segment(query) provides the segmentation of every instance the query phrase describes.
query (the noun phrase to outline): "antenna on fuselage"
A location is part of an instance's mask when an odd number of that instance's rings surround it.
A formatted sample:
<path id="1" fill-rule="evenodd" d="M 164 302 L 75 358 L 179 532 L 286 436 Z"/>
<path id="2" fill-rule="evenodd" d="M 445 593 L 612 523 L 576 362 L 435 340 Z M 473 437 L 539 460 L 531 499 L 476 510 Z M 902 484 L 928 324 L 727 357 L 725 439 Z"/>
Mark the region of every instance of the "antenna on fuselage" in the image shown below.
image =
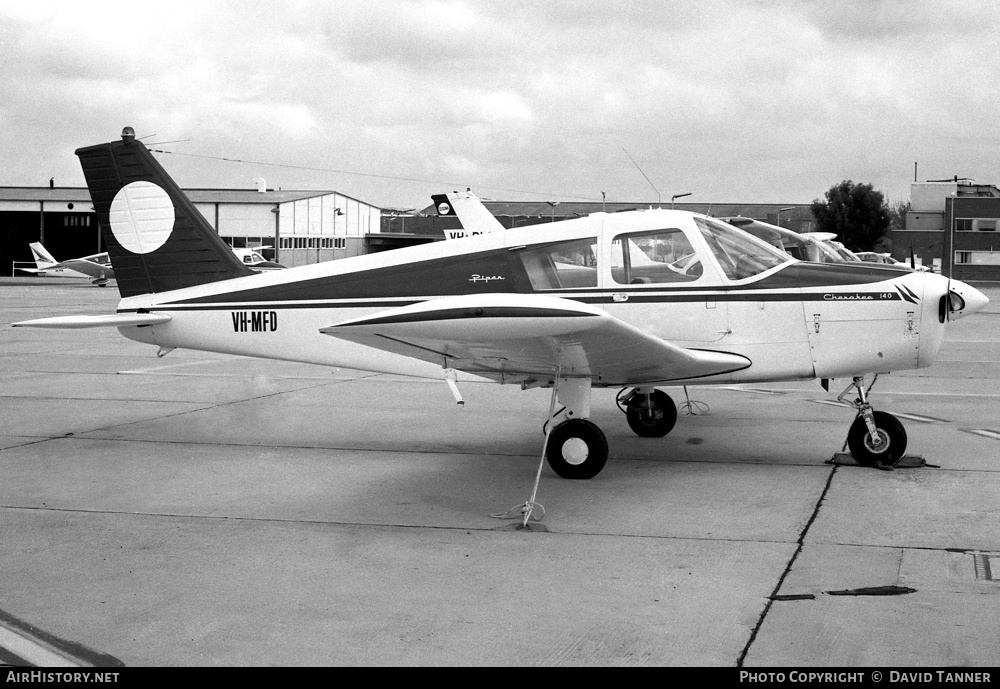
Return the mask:
<path id="1" fill-rule="evenodd" d="M 623 146 L 622 149 L 650 185 L 652 189 L 656 192 L 658 199 L 658 206 L 662 208 L 661 194 L 655 186 L 650 179 L 644 172 L 635 160 Z"/>

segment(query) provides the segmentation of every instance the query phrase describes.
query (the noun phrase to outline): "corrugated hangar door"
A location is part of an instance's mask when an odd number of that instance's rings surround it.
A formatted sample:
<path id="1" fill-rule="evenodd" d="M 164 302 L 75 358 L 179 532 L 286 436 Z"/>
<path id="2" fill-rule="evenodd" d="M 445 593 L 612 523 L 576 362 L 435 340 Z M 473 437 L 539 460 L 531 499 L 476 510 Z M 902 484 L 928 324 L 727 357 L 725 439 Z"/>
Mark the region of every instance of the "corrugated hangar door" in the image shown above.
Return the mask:
<path id="1" fill-rule="evenodd" d="M 272 211 L 274 206 L 270 204 L 220 204 L 219 208 L 218 231 L 220 235 L 233 236 L 270 238 L 272 245 L 275 234 L 275 215 Z"/>

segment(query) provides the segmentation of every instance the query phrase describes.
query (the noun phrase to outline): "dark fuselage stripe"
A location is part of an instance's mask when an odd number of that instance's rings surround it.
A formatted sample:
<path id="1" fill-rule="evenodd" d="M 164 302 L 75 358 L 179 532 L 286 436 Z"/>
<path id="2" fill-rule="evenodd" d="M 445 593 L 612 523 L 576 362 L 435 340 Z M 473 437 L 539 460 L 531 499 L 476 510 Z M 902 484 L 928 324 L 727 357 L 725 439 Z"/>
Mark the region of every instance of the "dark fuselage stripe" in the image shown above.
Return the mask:
<path id="1" fill-rule="evenodd" d="M 227 303 L 259 304 L 282 303 L 324 304 L 334 301 L 369 303 L 378 300 L 420 300 L 433 296 L 473 295 L 488 292 L 515 294 L 585 295 L 597 299 L 606 299 L 612 294 L 647 295 L 676 294 L 683 301 L 698 293 L 753 294 L 756 300 L 755 293 L 818 292 L 828 290 L 872 290 L 874 284 L 885 284 L 908 273 L 858 265 L 790 263 L 768 275 L 744 284 L 710 285 L 665 283 L 636 285 L 568 286 L 558 290 L 536 290 L 526 269 L 510 250 L 504 249 L 446 257 L 361 271 L 293 280 L 296 269 L 289 269 L 288 280 L 265 286 L 228 290 L 222 293 L 179 299 L 175 303 L 190 306 Z M 481 275 L 494 276 L 500 282 L 482 283 L 474 280 Z"/>
<path id="2" fill-rule="evenodd" d="M 728 292 L 692 294 L 646 294 L 639 292 L 626 292 L 614 290 L 600 295 L 550 292 L 538 292 L 533 294 L 547 296 L 555 296 L 590 304 L 643 303 L 745 302 L 880 301 L 902 301 L 899 293 L 890 291 L 870 292 L 865 291 L 808 293 L 790 292 L 753 294 Z M 399 307 L 421 303 L 437 297 L 428 296 L 422 299 L 351 301 L 329 301 L 305 303 L 287 302 L 226 302 L 222 294 L 218 303 L 204 303 L 196 305 L 181 303 L 164 303 L 143 308 L 119 310 L 119 313 L 159 311 L 191 311 L 285 309 L 385 308 Z M 544 313 L 529 307 L 522 316 L 579 316 L 588 314 L 555 310 Z M 475 310 L 474 307 L 460 310 L 470 313 Z M 503 317 L 497 314 L 489 314 L 494 317 Z M 449 318 L 458 317 L 450 314 Z"/>

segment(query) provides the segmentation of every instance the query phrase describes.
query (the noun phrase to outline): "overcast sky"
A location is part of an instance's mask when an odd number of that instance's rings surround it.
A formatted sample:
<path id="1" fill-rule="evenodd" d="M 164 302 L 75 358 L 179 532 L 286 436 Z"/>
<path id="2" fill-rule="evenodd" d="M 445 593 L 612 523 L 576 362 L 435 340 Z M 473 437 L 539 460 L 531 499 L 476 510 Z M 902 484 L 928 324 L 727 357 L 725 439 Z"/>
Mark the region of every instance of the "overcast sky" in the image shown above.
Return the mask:
<path id="1" fill-rule="evenodd" d="M 431 194 L 469 186 L 481 197 L 508 200 L 597 200 L 653 202 L 690 191 L 686 201 L 808 203 L 844 178 L 872 184 L 891 200 L 907 199 L 916 161 L 920 180 L 960 176 L 1000 185 L 1000 1 L 685 1 L 353 0 L 280 2 L 120 2 L 0 1 L 0 185 L 84 186 L 74 149 L 116 139 L 127 124 L 152 148 L 173 151 L 156 156 L 183 187 L 252 188 L 258 176 L 271 187 L 336 190 L 379 206 L 425 207 Z"/>

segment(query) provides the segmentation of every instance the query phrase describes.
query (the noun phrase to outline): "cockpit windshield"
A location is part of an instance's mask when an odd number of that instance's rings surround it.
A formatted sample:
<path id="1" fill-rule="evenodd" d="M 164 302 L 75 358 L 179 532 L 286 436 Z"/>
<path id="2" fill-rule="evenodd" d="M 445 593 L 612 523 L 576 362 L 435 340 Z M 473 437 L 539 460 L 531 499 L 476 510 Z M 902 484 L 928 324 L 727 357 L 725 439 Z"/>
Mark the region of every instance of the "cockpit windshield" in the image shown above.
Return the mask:
<path id="1" fill-rule="evenodd" d="M 771 268 L 793 260 L 787 253 L 732 226 L 706 217 L 696 216 L 695 222 L 726 276 L 733 280 L 739 280 L 755 276 Z"/>
<path id="2" fill-rule="evenodd" d="M 844 261 L 833 249 L 814 237 L 798 233 L 786 228 L 772 225 L 750 218 L 739 216 L 732 217 L 722 217 L 718 219 L 736 227 L 784 251 L 794 258 L 801 261 L 818 262 L 839 262 Z"/>

